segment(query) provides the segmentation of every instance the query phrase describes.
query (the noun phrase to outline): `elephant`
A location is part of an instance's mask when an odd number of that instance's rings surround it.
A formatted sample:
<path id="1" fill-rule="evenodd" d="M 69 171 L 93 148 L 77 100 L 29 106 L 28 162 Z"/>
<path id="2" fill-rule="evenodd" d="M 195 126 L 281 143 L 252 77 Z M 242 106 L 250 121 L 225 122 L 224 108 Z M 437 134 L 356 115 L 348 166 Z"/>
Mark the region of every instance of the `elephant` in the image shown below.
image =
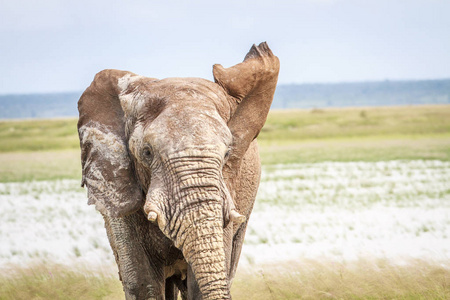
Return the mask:
<path id="1" fill-rule="evenodd" d="M 237 267 L 247 225 L 254 203 L 260 180 L 261 166 L 256 138 L 264 125 L 272 102 L 277 83 L 280 63 L 265 42 L 257 46 L 253 45 L 242 63 L 225 69 L 220 63 L 213 66 L 214 82 L 199 78 L 174 78 L 158 79 L 141 76 L 131 72 L 111 69 L 100 71 L 79 99 L 78 106 L 79 113 L 78 128 L 81 152 L 82 186 L 87 188 L 88 204 L 94 205 L 104 219 L 107 236 L 117 264 L 126 299 L 177 299 L 179 294 L 184 299 L 231 299 L 230 289 Z"/>

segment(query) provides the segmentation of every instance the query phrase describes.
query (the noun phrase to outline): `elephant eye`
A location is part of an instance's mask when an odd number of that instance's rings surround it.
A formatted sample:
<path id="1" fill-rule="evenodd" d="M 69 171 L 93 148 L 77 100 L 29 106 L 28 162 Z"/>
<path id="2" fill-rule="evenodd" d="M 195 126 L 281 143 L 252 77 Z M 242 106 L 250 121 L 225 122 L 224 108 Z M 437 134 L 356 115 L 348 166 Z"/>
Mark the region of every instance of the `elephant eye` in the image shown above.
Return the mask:
<path id="1" fill-rule="evenodd" d="M 145 146 L 147 147 L 144 147 L 143 152 L 143 156 L 145 159 L 152 160 L 153 156 L 151 149 L 149 146 Z"/>
<path id="2" fill-rule="evenodd" d="M 228 159 L 230 154 L 230 150 L 229 150 L 225 153 L 224 160 L 227 160 Z"/>

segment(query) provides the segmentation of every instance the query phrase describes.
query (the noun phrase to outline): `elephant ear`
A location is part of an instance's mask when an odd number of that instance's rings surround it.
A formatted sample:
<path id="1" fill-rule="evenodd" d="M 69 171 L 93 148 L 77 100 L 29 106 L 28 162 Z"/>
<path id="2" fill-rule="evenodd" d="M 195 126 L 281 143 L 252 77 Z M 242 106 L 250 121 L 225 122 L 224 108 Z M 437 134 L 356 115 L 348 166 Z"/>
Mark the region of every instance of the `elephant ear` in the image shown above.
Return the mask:
<path id="1" fill-rule="evenodd" d="M 253 45 L 242 63 L 229 68 L 224 68 L 220 65 L 213 65 L 213 73 L 215 81 L 218 84 L 227 92 L 231 99 L 232 107 L 232 114 L 228 124 L 230 130 L 233 136 L 232 146 L 230 156 L 224 170 L 228 169 L 228 172 L 238 172 L 240 163 L 250 144 L 258 135 L 266 120 L 273 98 L 276 87 L 280 65 L 278 58 L 274 55 L 265 42 L 257 46 Z"/>
<path id="2" fill-rule="evenodd" d="M 129 116 L 126 115 L 127 107 L 126 101 L 120 100 L 129 87 L 131 82 L 135 81 L 141 77 L 129 72 L 116 70 L 105 70 L 98 73 L 91 84 L 82 95 L 78 103 L 79 116 L 78 129 L 81 150 L 82 172 L 82 186 L 86 185 L 88 192 L 88 204 L 94 204 L 102 214 L 114 217 L 124 216 L 137 210 L 142 206 L 143 194 L 134 173 L 132 163 L 128 153 L 125 132 L 125 124 Z"/>

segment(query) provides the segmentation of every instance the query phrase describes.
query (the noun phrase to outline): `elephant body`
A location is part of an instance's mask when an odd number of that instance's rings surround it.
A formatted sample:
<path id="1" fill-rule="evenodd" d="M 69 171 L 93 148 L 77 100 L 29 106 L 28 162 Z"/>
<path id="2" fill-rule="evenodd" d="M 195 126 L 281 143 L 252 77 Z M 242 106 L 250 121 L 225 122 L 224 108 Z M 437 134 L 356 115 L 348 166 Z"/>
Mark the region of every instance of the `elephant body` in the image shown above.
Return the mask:
<path id="1" fill-rule="evenodd" d="M 140 76 L 127 71 L 107 70 L 99 72 L 79 100 L 80 117 L 78 124 L 83 172 L 82 185 L 87 187 L 89 204 L 93 204 L 103 216 L 107 233 L 118 267 L 126 299 L 176 299 L 179 291 L 184 299 L 230 299 L 231 282 L 235 274 L 249 217 L 254 203 L 260 179 L 260 163 L 256 138 L 264 123 L 273 98 L 280 64 L 266 44 L 254 45 L 242 63 L 227 69 L 215 64 L 213 71 L 215 82 L 197 78 L 169 78 L 161 80 Z"/>

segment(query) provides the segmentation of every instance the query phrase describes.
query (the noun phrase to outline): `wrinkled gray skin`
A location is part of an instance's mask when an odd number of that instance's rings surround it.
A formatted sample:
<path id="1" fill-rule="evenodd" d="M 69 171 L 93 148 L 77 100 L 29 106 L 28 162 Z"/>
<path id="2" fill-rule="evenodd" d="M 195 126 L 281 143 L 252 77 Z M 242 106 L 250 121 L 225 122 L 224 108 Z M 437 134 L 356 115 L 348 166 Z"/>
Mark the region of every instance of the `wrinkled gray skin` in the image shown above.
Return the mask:
<path id="1" fill-rule="evenodd" d="M 176 299 L 180 291 L 183 299 L 230 299 L 230 286 L 236 270 L 247 224 L 254 202 L 260 178 L 260 166 L 256 138 L 264 123 L 273 98 L 280 64 L 266 44 L 253 46 L 243 62 L 228 69 L 216 64 L 213 70 L 215 82 L 196 78 L 171 78 L 160 80 L 139 76 L 130 72 L 114 70 L 105 70 L 97 74 L 94 80 L 81 97 L 79 103 L 80 116 L 78 125 L 82 154 L 83 182 L 88 190 L 89 204 L 94 204 L 104 217 L 107 234 L 119 268 L 119 273 L 127 299 Z"/>

